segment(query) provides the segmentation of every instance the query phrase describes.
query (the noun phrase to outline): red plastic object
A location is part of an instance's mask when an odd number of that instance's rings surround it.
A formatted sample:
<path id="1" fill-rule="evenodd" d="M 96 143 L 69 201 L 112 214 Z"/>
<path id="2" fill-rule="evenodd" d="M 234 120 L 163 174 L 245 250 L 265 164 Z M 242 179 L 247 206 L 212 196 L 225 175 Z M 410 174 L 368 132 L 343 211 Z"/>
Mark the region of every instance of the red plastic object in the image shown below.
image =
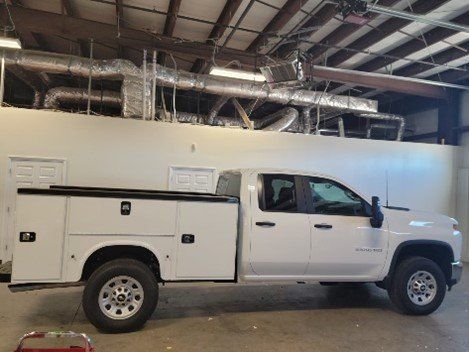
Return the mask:
<path id="1" fill-rule="evenodd" d="M 19 344 L 17 348 L 14 352 L 95 352 L 90 339 L 87 335 L 78 333 L 70 332 L 30 332 L 32 333 L 25 334 L 20 340 Z M 24 348 L 23 346 L 26 340 L 31 339 L 37 339 L 39 338 L 75 338 L 80 339 L 85 342 L 83 347 L 72 346 L 68 348 Z"/>

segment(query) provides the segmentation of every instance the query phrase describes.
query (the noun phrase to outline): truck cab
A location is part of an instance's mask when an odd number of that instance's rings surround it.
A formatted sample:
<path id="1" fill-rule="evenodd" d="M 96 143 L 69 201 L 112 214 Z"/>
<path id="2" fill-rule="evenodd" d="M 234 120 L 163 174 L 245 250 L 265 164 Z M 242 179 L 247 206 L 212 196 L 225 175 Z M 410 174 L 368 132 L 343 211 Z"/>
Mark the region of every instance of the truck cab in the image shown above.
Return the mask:
<path id="1" fill-rule="evenodd" d="M 412 210 L 400 207 L 382 207 L 378 204 L 373 204 L 373 197 L 368 196 L 337 178 L 328 175 L 291 170 L 265 169 L 230 170 L 220 175 L 216 193 L 240 196 L 240 261 L 239 280 L 244 281 L 279 281 L 364 282 L 380 282 L 386 279 L 398 252 L 412 248 L 425 248 L 440 262 L 444 256 L 459 264 L 462 238 L 455 219 L 439 214 Z M 374 207 L 379 207 L 380 220 L 375 222 Z M 452 285 L 449 271 L 447 267 L 448 284 Z"/>

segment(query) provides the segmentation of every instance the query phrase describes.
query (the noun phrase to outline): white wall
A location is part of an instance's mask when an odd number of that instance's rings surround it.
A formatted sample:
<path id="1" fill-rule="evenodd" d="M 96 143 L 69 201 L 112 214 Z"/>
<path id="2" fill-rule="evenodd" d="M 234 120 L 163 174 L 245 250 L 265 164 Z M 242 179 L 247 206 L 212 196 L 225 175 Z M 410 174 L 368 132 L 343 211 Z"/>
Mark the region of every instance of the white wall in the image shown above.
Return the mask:
<path id="1" fill-rule="evenodd" d="M 385 175 L 387 171 L 390 179 L 390 204 L 436 211 L 453 216 L 455 208 L 456 171 L 458 167 L 457 148 L 448 146 L 342 138 L 256 131 L 165 123 L 104 117 L 91 117 L 73 114 L 12 108 L 1 108 L 0 113 L 0 188 L 1 214 L 4 214 L 3 204 L 5 192 L 8 156 L 16 156 L 65 158 L 67 162 L 67 183 L 75 185 L 110 186 L 167 189 L 169 168 L 173 165 L 214 167 L 218 170 L 228 168 L 251 167 L 275 167 L 310 170 L 333 175 L 342 179 L 368 195 L 379 195 L 385 201 Z"/>

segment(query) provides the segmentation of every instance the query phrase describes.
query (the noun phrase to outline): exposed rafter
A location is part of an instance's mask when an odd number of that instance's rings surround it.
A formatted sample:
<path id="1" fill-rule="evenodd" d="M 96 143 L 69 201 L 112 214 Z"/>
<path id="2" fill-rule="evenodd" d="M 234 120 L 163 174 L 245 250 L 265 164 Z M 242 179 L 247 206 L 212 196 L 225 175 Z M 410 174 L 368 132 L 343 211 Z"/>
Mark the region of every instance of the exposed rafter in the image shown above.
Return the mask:
<path id="1" fill-rule="evenodd" d="M 275 33 L 282 29 L 301 9 L 302 7 L 308 0 L 288 0 L 285 4 L 277 13 L 267 25 L 263 28 L 264 35 L 258 35 L 251 43 L 248 47 L 246 51 L 256 52 L 260 46 L 264 45 L 268 37 L 266 34 L 271 33 Z"/>
<path id="2" fill-rule="evenodd" d="M 71 17 L 77 17 L 77 16 L 72 4 L 71 5 L 71 0 L 61 0 L 62 7 L 65 12 L 64 15 L 67 15 Z M 82 39 L 78 39 L 79 47 L 80 47 L 80 51 L 83 56 L 89 56 L 89 48 L 86 40 Z"/>
<path id="3" fill-rule="evenodd" d="M 337 6 L 330 3 L 326 3 L 321 9 L 311 16 L 297 31 L 300 31 L 308 28 L 317 27 L 323 26 L 337 14 Z M 289 42 L 291 43 L 284 44 L 275 49 L 273 54 L 281 57 L 285 57 L 297 48 L 298 44 L 294 42 Z"/>
<path id="4" fill-rule="evenodd" d="M 49 35 L 58 35 L 72 40 L 94 38 L 96 44 L 102 43 L 108 45 L 115 45 L 116 31 L 116 26 L 110 24 L 88 20 L 81 18 L 74 18 L 54 13 L 20 7 L 11 6 L 10 11 L 15 23 L 21 23 L 23 29 Z M 206 43 L 194 42 L 186 42 L 179 39 L 130 28 L 123 28 L 121 31 L 121 36 L 120 40 L 121 44 L 127 47 L 139 50 L 146 48 L 156 49 L 161 51 L 174 53 L 183 58 L 191 59 L 198 58 L 209 59 L 212 57 L 214 46 Z M 262 63 L 262 57 L 258 57 L 254 54 L 239 50 L 226 47 L 223 51 L 217 54 L 217 60 L 225 63 L 231 61 L 235 58 L 245 65 L 253 67 L 257 64 Z M 6 13 L 0 13 L 2 20 L 6 19 Z"/>
<path id="5" fill-rule="evenodd" d="M 465 52 L 457 48 L 451 48 L 434 55 L 423 60 L 429 62 L 434 62 L 438 64 L 444 64 L 463 57 L 468 55 L 469 49 L 469 40 L 468 40 L 458 46 L 467 51 Z M 415 63 L 404 67 L 398 70 L 394 71 L 394 74 L 399 75 L 410 76 L 414 76 L 425 71 L 429 70 L 429 66 L 419 63 Z"/>
<path id="6" fill-rule="evenodd" d="M 231 21 L 234 15 L 238 9 L 242 2 L 242 0 L 227 0 L 224 7 L 217 20 L 217 24 L 213 26 L 213 27 L 206 42 L 208 44 L 212 44 L 215 39 L 215 41 L 222 37 L 226 30 L 227 26 Z M 200 72 L 204 64 L 204 60 L 198 58 L 194 63 L 191 69 L 191 72 Z"/>
<path id="7" fill-rule="evenodd" d="M 425 41 L 421 38 L 417 39 L 412 39 L 396 48 L 388 51 L 384 54 L 400 57 L 405 57 L 425 48 L 427 44 L 429 46 L 444 40 L 452 35 L 456 34 L 457 32 L 453 30 L 444 28 L 434 28 L 423 34 Z M 355 68 L 358 70 L 367 71 L 367 72 L 374 71 L 393 63 L 398 60 L 387 58 L 375 58 Z M 456 23 L 469 25 L 469 12 L 467 12 L 451 20 Z"/>
<path id="8" fill-rule="evenodd" d="M 182 0 L 170 0 L 168 10 L 168 14 L 166 17 L 163 33 L 165 36 L 172 37 L 175 29 L 177 18 Z M 164 65 L 166 58 L 166 54 L 163 52 L 158 55 L 158 63 Z"/>
<path id="9" fill-rule="evenodd" d="M 375 44 L 411 23 L 411 21 L 398 18 L 392 18 L 387 20 L 376 28 L 376 30 L 366 34 L 356 40 L 347 47 L 357 50 L 363 50 Z M 419 14 L 425 14 L 439 7 L 449 0 L 419 0 L 412 5 L 412 8 L 406 8 L 405 11 L 412 12 Z M 329 58 L 327 64 L 330 66 L 336 67 L 347 60 L 356 55 L 353 51 L 340 50 Z"/>
<path id="10" fill-rule="evenodd" d="M 331 33 L 321 40 L 321 43 L 331 45 L 335 45 L 339 43 L 351 35 L 358 30 L 362 28 L 362 26 L 356 24 L 348 23 L 342 23 L 338 28 L 331 32 Z M 313 46 L 308 52 L 311 56 L 313 62 L 317 63 L 321 57 L 328 49 L 326 46 Z M 400 0 L 384 0 L 379 3 L 384 6 L 392 6 Z M 372 20 L 379 16 L 373 13 L 369 15 L 369 19 Z"/>

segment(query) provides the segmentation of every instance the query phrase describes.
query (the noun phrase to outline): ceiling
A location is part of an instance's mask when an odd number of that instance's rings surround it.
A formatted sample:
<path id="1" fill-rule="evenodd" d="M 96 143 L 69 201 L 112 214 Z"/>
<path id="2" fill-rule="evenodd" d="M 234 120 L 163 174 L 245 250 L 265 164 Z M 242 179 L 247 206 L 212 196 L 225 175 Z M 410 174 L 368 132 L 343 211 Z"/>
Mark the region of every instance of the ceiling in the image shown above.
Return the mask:
<path id="1" fill-rule="evenodd" d="M 17 33 L 25 47 L 88 56 L 90 48 L 89 37 L 94 39 L 93 56 L 97 58 L 112 58 L 121 57 L 142 63 L 142 48 L 158 49 L 160 63 L 195 72 L 202 72 L 212 65 L 225 65 L 233 60 L 247 70 L 262 60 L 283 59 L 298 48 L 306 54 L 311 63 L 349 69 L 431 79 L 456 83 L 468 78 L 469 60 L 469 34 L 448 29 L 382 15 L 369 14 L 371 21 L 364 25 L 345 23 L 336 6 L 330 2 L 319 0 L 42 0 L 7 0 L 7 5 Z M 424 15 L 428 18 L 455 22 L 469 25 L 469 1 L 462 0 L 378 0 L 377 4 Z M 327 86 L 328 91 L 382 99 L 391 95 L 386 92 L 357 85 L 333 82 Z M 1 10 L 4 26 L 8 18 L 4 2 Z M 316 82 L 315 89 L 323 89 L 327 85 Z"/>

